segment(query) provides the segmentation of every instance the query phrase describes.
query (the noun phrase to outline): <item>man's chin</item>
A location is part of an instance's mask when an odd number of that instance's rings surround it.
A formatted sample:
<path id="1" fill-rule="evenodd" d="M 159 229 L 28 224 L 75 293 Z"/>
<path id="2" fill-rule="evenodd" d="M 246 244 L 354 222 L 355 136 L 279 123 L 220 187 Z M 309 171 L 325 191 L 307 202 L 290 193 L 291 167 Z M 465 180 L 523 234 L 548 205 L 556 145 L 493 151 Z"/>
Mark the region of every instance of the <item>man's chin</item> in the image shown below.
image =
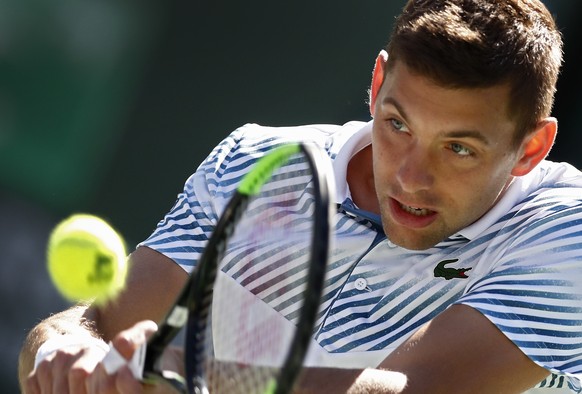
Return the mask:
<path id="1" fill-rule="evenodd" d="M 389 241 L 398 246 L 405 249 L 415 251 L 420 251 L 427 250 L 435 246 L 438 242 L 429 243 L 425 242 L 421 243 L 415 242 L 398 242 L 389 237 Z"/>
<path id="2" fill-rule="evenodd" d="M 405 232 L 395 231 L 389 231 L 390 227 L 385 225 L 384 230 L 389 241 L 394 244 L 405 249 L 417 251 L 430 249 L 445 239 L 443 237 L 436 234 L 422 234 L 416 231 Z"/>

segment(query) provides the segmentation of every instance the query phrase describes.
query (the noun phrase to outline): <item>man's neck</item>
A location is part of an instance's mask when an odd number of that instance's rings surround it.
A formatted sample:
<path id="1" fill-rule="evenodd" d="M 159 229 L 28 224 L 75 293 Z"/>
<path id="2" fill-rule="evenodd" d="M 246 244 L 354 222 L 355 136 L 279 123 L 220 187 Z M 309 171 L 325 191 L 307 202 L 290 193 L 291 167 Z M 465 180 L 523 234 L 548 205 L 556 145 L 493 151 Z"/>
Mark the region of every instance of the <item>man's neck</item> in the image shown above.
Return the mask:
<path id="1" fill-rule="evenodd" d="M 372 148 L 370 144 L 351 158 L 347 168 L 347 181 L 350 191 L 352 199 L 357 207 L 373 213 L 379 214 L 380 212 L 374 184 L 373 168 L 372 161 Z"/>

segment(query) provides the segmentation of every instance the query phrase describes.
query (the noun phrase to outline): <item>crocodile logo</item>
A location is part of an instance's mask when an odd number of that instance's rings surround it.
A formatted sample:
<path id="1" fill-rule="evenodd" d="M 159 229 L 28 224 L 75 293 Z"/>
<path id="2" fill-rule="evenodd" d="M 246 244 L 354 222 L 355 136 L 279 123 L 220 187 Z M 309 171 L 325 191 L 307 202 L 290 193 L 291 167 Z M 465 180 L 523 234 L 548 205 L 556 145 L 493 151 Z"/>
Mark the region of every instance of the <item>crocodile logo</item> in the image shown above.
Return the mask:
<path id="1" fill-rule="evenodd" d="M 438 263 L 434 269 L 434 277 L 442 277 L 446 279 L 446 280 L 450 280 L 454 278 L 458 278 L 465 279 L 469 277 L 465 273 L 473 268 L 454 268 L 444 267 L 447 265 L 458 261 L 458 259 L 451 259 L 449 260 L 444 260 Z"/>

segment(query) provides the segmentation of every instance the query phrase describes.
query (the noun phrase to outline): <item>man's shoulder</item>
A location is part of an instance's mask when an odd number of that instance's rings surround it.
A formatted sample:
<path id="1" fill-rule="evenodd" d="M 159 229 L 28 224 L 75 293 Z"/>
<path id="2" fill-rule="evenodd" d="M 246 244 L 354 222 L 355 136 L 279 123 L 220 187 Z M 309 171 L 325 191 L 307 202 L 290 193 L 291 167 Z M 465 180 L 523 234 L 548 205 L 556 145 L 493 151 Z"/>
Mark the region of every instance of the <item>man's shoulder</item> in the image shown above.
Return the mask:
<path id="1" fill-rule="evenodd" d="M 329 144 L 330 139 L 340 139 L 347 138 L 365 126 L 367 122 L 359 121 L 351 121 L 344 124 L 312 124 L 289 126 L 267 126 L 254 123 L 248 123 L 236 129 L 230 136 L 244 143 L 255 143 L 263 141 L 267 141 L 272 143 L 297 142 L 312 142 L 324 145 Z"/>
<path id="2" fill-rule="evenodd" d="M 543 160 L 537 168 L 537 170 L 541 175 L 546 184 L 548 182 L 556 182 L 560 184 L 582 187 L 582 171 L 571 164 L 564 162 L 556 162 L 548 160 Z"/>
<path id="3" fill-rule="evenodd" d="M 560 229 L 566 233 L 582 232 L 582 172 L 567 163 L 558 163 L 544 160 L 527 183 L 522 185 L 524 192 L 523 198 L 518 202 L 508 216 L 511 217 L 508 224 L 519 224 L 520 233 L 530 236 L 535 233 L 543 233 L 551 229 L 555 231 Z"/>
<path id="4" fill-rule="evenodd" d="M 525 176 L 516 179 L 496 205 L 485 215 L 475 223 L 459 232 L 470 239 L 481 239 L 477 244 L 495 239 L 494 245 L 499 246 L 503 244 L 502 239 L 514 244 L 518 239 L 537 237 L 548 228 L 562 228 L 569 233 L 578 231 L 582 231 L 582 173 L 570 164 L 544 161 L 531 172 Z M 580 224 L 572 226 L 573 221 Z"/>
<path id="5" fill-rule="evenodd" d="M 549 161 L 543 161 L 531 176 L 528 182 L 524 183 L 523 188 L 526 192 L 522 202 L 523 205 L 530 208 L 537 207 L 542 210 L 571 207 L 574 206 L 582 207 L 582 172 L 573 166 L 567 163 L 560 163 Z"/>

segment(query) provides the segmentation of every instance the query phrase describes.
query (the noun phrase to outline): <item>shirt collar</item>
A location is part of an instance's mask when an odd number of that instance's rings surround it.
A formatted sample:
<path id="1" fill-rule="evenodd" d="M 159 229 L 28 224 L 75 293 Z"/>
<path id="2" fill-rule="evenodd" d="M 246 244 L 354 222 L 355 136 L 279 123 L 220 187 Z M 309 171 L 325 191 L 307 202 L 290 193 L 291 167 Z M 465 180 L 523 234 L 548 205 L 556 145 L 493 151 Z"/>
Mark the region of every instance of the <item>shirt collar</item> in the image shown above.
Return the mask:
<path id="1" fill-rule="evenodd" d="M 346 198 L 350 198 L 351 195 L 347 181 L 347 167 L 351 158 L 364 148 L 371 144 L 372 121 L 369 121 L 356 131 L 350 131 L 350 134 L 342 145 L 334 159 L 332 164 L 335 176 L 336 192 L 336 201 L 334 202 L 341 204 Z"/>

